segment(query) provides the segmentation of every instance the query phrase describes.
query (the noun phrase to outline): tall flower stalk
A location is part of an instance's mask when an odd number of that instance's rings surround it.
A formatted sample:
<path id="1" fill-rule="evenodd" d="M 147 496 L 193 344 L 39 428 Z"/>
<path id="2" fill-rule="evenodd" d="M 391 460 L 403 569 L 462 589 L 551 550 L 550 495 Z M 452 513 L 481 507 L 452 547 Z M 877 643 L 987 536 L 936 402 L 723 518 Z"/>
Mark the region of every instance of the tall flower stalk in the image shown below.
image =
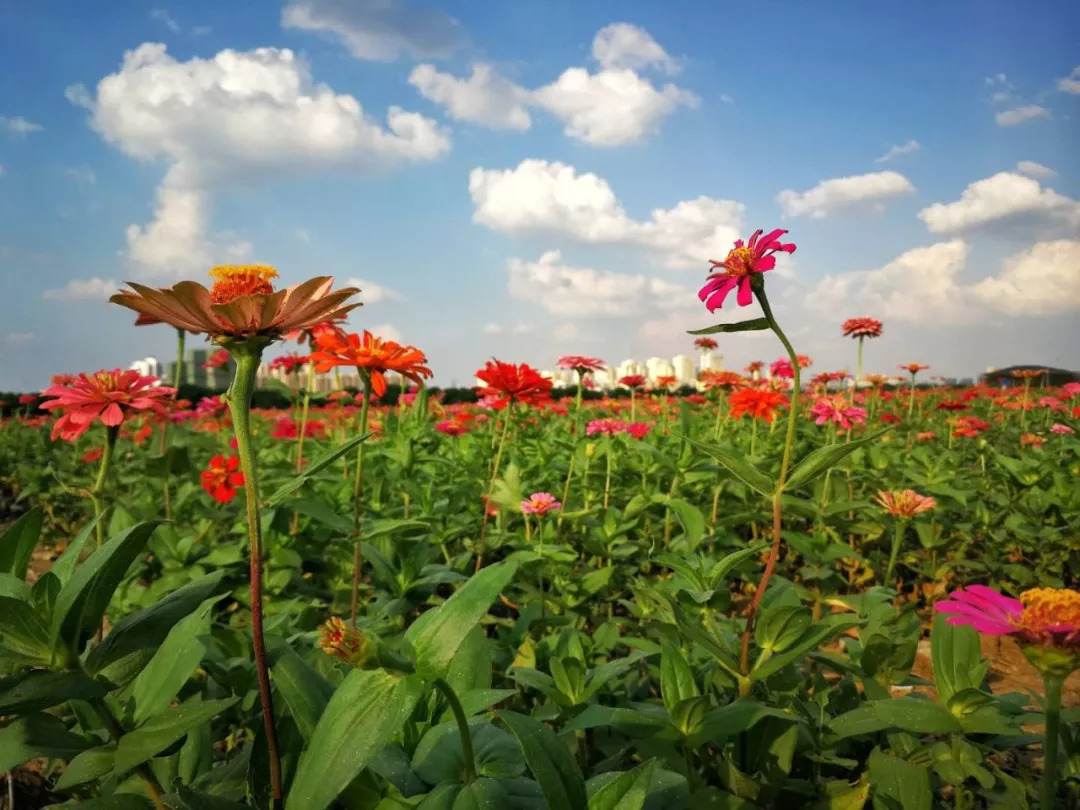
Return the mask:
<path id="1" fill-rule="evenodd" d="M 357 447 L 353 488 L 353 564 L 350 612 L 350 625 L 356 627 L 359 608 L 359 597 L 363 559 L 361 544 L 361 528 L 363 484 L 363 466 L 365 442 L 360 442 Z M 368 423 L 372 384 L 370 374 L 360 371 L 363 387 L 359 430 L 361 434 L 368 432 Z"/>
<path id="2" fill-rule="evenodd" d="M 113 453 L 119 433 L 119 426 L 107 426 L 106 431 L 106 438 L 103 446 L 97 475 L 93 486 L 89 491 L 89 495 L 95 515 L 95 539 L 97 547 L 101 547 L 104 541 L 104 530 L 102 516 L 104 511 L 103 500 L 103 494 L 109 475 Z"/>

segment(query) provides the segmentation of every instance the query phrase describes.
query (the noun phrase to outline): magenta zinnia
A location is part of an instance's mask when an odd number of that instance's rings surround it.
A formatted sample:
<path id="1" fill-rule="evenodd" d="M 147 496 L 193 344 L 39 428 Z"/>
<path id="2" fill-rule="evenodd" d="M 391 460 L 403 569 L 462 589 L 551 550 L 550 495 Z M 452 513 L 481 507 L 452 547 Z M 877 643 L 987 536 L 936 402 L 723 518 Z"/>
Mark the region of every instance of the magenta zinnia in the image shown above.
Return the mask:
<path id="1" fill-rule="evenodd" d="M 130 411 L 149 410 L 163 416 L 168 415 L 162 400 L 172 396 L 175 389 L 157 386 L 158 378 L 140 375 L 137 371 L 115 369 L 111 371 L 102 370 L 89 375 L 83 372 L 69 385 L 53 385 L 41 393 L 47 399 L 39 407 L 48 410 L 60 408 L 64 413 L 52 428 L 52 439 L 59 437 L 72 442 L 87 431 L 95 420 L 99 418 L 106 427 L 119 427 Z"/>
<path id="2" fill-rule="evenodd" d="M 779 238 L 788 232 L 782 229 L 776 229 L 762 237 L 763 230 L 758 229 L 745 244 L 739 239 L 724 261 L 711 260 L 713 272 L 697 295 L 711 312 L 721 307 L 728 294 L 737 287 L 737 302 L 739 306 L 748 306 L 753 300 L 751 278 L 754 273 L 760 274 L 774 269 L 776 263 L 775 252 L 793 253 L 797 246 L 792 243 L 780 243 Z"/>
<path id="3" fill-rule="evenodd" d="M 935 604 L 935 610 L 948 616 L 948 623 L 954 625 L 969 625 L 978 631 L 990 635 L 1014 635 L 1023 643 L 1064 648 L 1080 648 L 1080 592 L 1066 589 L 1038 588 L 1025 591 L 1016 600 L 983 585 L 970 585 L 951 594 L 949 599 Z"/>
<path id="4" fill-rule="evenodd" d="M 830 422 L 838 425 L 845 430 L 849 430 L 855 424 L 864 424 L 867 414 L 864 408 L 851 405 L 847 398 L 841 395 L 833 395 L 819 398 L 810 409 L 810 413 L 814 417 L 816 425 L 823 425 Z"/>
<path id="5" fill-rule="evenodd" d="M 520 502 L 521 509 L 524 513 L 529 514 L 542 515 L 550 511 L 560 509 L 562 505 L 551 493 L 543 492 L 538 492 L 529 496 L 529 498 Z"/>

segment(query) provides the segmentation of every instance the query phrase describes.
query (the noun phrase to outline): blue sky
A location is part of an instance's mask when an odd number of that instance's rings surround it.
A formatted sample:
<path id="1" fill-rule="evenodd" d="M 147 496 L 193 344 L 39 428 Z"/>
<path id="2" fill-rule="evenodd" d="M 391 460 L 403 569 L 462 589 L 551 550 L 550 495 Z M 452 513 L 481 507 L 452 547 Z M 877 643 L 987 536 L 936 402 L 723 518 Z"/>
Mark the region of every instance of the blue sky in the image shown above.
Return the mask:
<path id="1" fill-rule="evenodd" d="M 797 347 L 822 371 L 853 366 L 853 346 L 838 336 L 843 318 L 869 314 L 885 321 L 885 336 L 867 349 L 867 367 L 881 372 L 915 359 L 948 376 L 971 376 L 993 363 L 1033 362 L 1075 367 L 1080 325 L 1080 17 L 1069 3 L 983 2 L 678 4 L 678 15 L 653 3 L 411 3 L 295 0 L 282 4 L 152 3 L 115 1 L 92 9 L 82 2 L 0 5 L 0 390 L 41 388 L 51 374 L 125 365 L 150 353 L 169 360 L 174 342 L 167 328 L 131 330 L 128 313 L 103 300 L 125 278 L 163 285 L 203 275 L 211 263 L 255 261 L 274 264 L 288 284 L 318 273 L 362 281 L 364 305 L 351 321 L 415 343 L 428 353 L 439 384 L 465 383 L 488 356 L 551 367 L 559 353 L 592 353 L 613 362 L 687 350 L 686 329 L 754 316 L 754 307 L 708 314 L 695 298 L 711 258 L 720 258 L 733 237 L 759 228 L 788 227 L 799 251 L 768 278 L 770 295 Z M 770 335 L 733 335 L 721 342 L 730 367 L 780 355 Z"/>

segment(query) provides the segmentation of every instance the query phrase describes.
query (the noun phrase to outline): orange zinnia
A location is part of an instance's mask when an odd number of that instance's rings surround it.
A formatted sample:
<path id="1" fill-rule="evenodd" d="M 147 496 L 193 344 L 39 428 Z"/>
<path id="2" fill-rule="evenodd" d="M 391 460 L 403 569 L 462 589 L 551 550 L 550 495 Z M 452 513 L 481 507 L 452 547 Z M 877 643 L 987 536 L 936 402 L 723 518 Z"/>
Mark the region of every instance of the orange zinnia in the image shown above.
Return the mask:
<path id="1" fill-rule="evenodd" d="M 728 398 L 731 417 L 738 418 L 745 413 L 750 415 L 754 418 L 759 418 L 769 423 L 773 421 L 777 409 L 786 402 L 786 397 L 781 393 L 770 390 L 748 388 L 731 393 Z"/>
<path id="2" fill-rule="evenodd" d="M 283 290 L 275 290 L 270 281 L 279 275 L 273 268 L 260 265 L 217 266 L 208 273 L 215 281 L 209 290 L 196 282 L 182 281 L 169 288 L 156 289 L 128 281 L 130 288 L 111 296 L 110 301 L 193 333 L 205 333 L 215 340 L 263 337 L 275 340 L 290 331 L 311 328 L 324 321 L 342 319 L 347 312 L 360 304 L 344 305 L 345 301 L 360 290 L 353 287 L 331 292 L 332 277 L 317 277 Z"/>
<path id="3" fill-rule="evenodd" d="M 314 334 L 317 350 L 309 356 L 319 374 L 337 366 L 348 365 L 355 366 L 360 372 L 370 375 L 372 391 L 380 398 L 385 394 L 387 387 L 384 372 L 393 371 L 418 385 L 422 384 L 422 377 L 429 377 L 433 374 L 426 364 L 426 355 L 414 347 L 376 337 L 366 330 L 360 336 L 354 333 L 345 335 L 343 340 L 335 331 L 327 330 Z"/>
<path id="4" fill-rule="evenodd" d="M 743 387 L 747 384 L 747 380 L 737 372 L 721 370 L 706 370 L 701 373 L 701 381 L 706 389 L 731 389 Z"/>

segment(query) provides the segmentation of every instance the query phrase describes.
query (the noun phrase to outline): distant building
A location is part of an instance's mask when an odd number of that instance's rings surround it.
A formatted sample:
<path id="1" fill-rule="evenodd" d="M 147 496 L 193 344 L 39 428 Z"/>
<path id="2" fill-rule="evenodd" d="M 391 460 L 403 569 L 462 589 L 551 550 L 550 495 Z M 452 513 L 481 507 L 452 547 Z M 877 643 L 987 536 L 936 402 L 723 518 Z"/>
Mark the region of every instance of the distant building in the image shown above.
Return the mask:
<path id="1" fill-rule="evenodd" d="M 1032 380 L 1032 384 L 1038 386 L 1059 386 L 1071 382 L 1080 382 L 1080 372 L 1073 371 L 1042 365 L 1015 365 L 1002 368 L 991 368 L 979 378 L 981 382 L 991 385 L 999 385 L 1003 381 L 1008 385 L 1014 385 L 1023 382 L 1012 376 L 1014 371 L 1025 370 L 1044 370 L 1046 373 Z"/>
<path id="2" fill-rule="evenodd" d="M 706 351 L 701 354 L 700 363 L 700 371 L 706 371 L 710 370 L 717 371 L 724 370 L 723 355 L 714 351 Z"/>
<path id="3" fill-rule="evenodd" d="M 694 385 L 696 382 L 696 370 L 694 358 L 681 354 L 673 357 L 671 363 L 678 385 Z"/>
<path id="4" fill-rule="evenodd" d="M 650 385 L 655 385 L 657 380 L 662 377 L 676 376 L 673 363 L 665 358 L 655 357 L 651 357 L 646 362 L 645 366 L 647 371 L 646 376 L 648 377 Z"/>
<path id="5" fill-rule="evenodd" d="M 161 363 L 154 357 L 150 356 L 139 360 L 134 361 L 128 369 L 137 371 L 140 375 L 156 377 L 160 379 L 162 377 L 163 369 Z"/>

